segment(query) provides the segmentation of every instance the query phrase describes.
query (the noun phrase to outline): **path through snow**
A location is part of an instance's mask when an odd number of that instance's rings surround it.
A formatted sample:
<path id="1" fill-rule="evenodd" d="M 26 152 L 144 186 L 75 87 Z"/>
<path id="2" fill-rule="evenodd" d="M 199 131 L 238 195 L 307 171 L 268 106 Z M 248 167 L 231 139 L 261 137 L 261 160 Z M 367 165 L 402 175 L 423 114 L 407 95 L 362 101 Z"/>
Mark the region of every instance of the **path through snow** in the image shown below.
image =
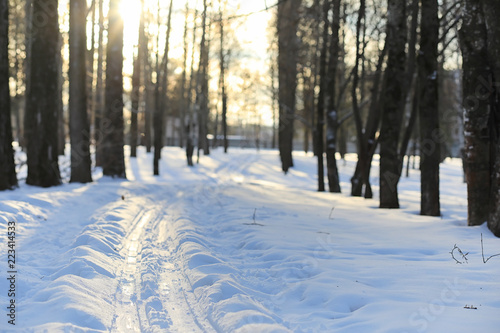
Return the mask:
<path id="1" fill-rule="evenodd" d="M 18 230 L 17 328 L 21 331 L 48 332 L 283 332 L 497 332 L 500 323 L 498 295 L 500 288 L 496 279 L 500 272 L 500 262 L 493 259 L 485 265 L 481 262 L 480 233 L 484 234 L 488 254 L 500 253 L 500 243 L 483 227 L 467 228 L 465 191 L 459 162 L 448 160 L 442 167 L 442 219 L 417 216 L 419 201 L 418 171 L 400 184 L 402 210 L 378 210 L 377 201 L 316 192 L 315 161 L 312 156 L 296 155 L 294 169 L 286 176 L 281 173 L 276 152 L 235 150 L 226 155 L 217 150 L 194 168 L 186 168 L 183 150 L 169 148 L 164 150 L 159 178 L 152 176 L 152 157 L 140 149 L 138 158 L 127 162 L 129 182 L 98 177 L 94 183 L 85 185 L 69 184 L 49 189 L 39 189 L 23 185 L 16 191 L 0 193 L 1 235 L 6 235 L 5 220 L 16 221 Z M 355 164 L 351 158 L 339 164 L 343 189 L 347 192 L 349 179 Z M 455 264 L 449 253 L 455 243 L 468 253 L 469 264 Z M 0 330 L 7 333 L 11 327 L 2 319 Z M 373 175 L 374 192 L 378 190 L 375 164 Z M 7 304 L 7 295 L 1 292 L 0 303 Z M 1 278 L 0 290 L 7 290 L 6 281 Z M 465 309 L 464 305 L 474 305 L 478 310 Z M 5 258 L 6 248 L 2 245 L 0 255 Z"/>

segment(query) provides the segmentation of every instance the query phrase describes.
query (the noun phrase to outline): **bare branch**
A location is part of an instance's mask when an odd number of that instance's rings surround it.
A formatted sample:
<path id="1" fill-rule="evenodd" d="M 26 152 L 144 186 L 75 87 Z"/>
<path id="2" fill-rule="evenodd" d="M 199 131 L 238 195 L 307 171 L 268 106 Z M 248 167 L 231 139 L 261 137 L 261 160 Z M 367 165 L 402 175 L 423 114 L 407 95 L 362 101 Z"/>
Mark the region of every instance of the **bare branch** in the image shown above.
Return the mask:
<path id="1" fill-rule="evenodd" d="M 488 261 L 492 258 L 498 256 L 500 256 L 500 253 L 496 254 L 491 256 L 486 259 L 485 259 L 484 255 L 483 240 L 483 236 L 481 232 L 481 245 L 482 255 L 483 263 L 489 262 Z"/>
<path id="2" fill-rule="evenodd" d="M 468 263 L 468 259 L 467 256 L 469 254 L 468 252 L 464 254 L 460 248 L 455 244 L 454 247 L 450 253 L 452 257 L 456 262 L 458 264 Z M 454 254 L 455 250 L 459 253 L 463 261 L 458 260 L 455 256 Z"/>

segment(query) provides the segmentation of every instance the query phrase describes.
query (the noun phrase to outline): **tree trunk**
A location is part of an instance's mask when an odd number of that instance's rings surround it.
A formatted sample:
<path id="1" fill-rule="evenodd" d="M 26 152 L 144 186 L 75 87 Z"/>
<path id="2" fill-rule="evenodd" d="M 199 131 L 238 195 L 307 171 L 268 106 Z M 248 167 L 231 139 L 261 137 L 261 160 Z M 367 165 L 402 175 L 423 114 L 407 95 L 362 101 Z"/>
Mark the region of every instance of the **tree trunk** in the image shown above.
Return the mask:
<path id="1" fill-rule="evenodd" d="M 282 169 L 286 174 L 291 166 L 293 168 L 293 160 L 292 155 L 293 145 L 294 123 L 295 104 L 296 100 L 295 96 L 297 83 L 297 59 L 298 47 L 297 42 L 298 10 L 301 4 L 301 0 L 292 0 L 278 3 L 278 65 L 279 87 L 278 98 L 279 102 L 279 124 L 278 143 L 282 165 Z"/>
<path id="2" fill-rule="evenodd" d="M 0 190 L 12 189 L 17 186 L 17 182 L 14 158 L 14 153 L 12 145 L 11 110 L 9 83 L 9 66 L 8 43 L 9 14 L 9 7 L 8 0 L 0 0 Z"/>
<path id="3" fill-rule="evenodd" d="M 169 10 L 167 27 L 166 42 L 161 67 L 158 67 L 158 57 L 157 60 L 157 79 L 155 91 L 156 110 L 154 120 L 155 118 L 154 131 L 154 175 L 159 175 L 159 161 L 161 158 L 161 152 L 164 143 L 163 136 L 164 123 L 167 94 L 167 72 L 168 66 L 169 44 L 169 40 L 171 28 L 172 6 L 174 0 L 171 0 Z"/>
<path id="4" fill-rule="evenodd" d="M 95 110 L 94 103 L 94 87 L 95 73 L 94 69 L 95 63 L 95 46 L 96 36 L 95 32 L 96 18 L 96 0 L 92 0 L 91 4 L 90 13 L 91 15 L 90 20 L 91 24 L 90 37 L 90 49 L 86 49 L 88 56 L 86 57 L 87 63 L 87 104 L 89 123 L 89 129 L 93 119 Z"/>
<path id="5" fill-rule="evenodd" d="M 221 4 L 220 19 L 220 81 L 222 101 L 222 123 L 223 141 L 224 153 L 227 153 L 228 149 L 227 126 L 227 104 L 226 85 L 225 74 L 226 64 L 224 50 L 224 22 L 222 17 L 223 15 L 222 8 Z M 215 135 L 215 140 L 217 140 L 217 135 Z M 219 2 L 222 4 L 222 1 Z"/>
<path id="6" fill-rule="evenodd" d="M 121 178 L 126 178 L 123 147 L 124 143 L 123 97 L 123 75 L 122 71 L 123 65 L 123 22 L 119 13 L 119 1 L 115 0 L 111 0 L 108 15 L 108 40 L 106 58 L 105 112 L 102 125 L 103 136 L 102 153 L 103 175 Z"/>
<path id="7" fill-rule="evenodd" d="M 360 148 L 358 152 L 358 160 L 354 174 L 351 180 L 351 196 L 362 196 L 364 185 L 364 197 L 368 199 L 374 198 L 370 182 L 370 175 L 372 160 L 378 144 L 376 137 L 377 132 L 380 126 L 381 110 L 380 104 L 381 98 L 381 90 L 384 90 L 383 84 L 383 72 L 382 68 L 384 64 L 388 48 L 386 41 L 382 50 L 379 56 L 372 88 L 371 101 L 365 128 L 363 133 L 357 135 L 361 137 Z M 418 0 L 413 1 L 418 5 Z M 362 96 L 361 100 L 365 100 Z"/>
<path id="8" fill-rule="evenodd" d="M 141 44 L 145 42 L 144 37 L 144 15 L 141 14 L 140 18 L 139 29 L 139 39 L 137 49 L 137 54 L 135 58 L 133 63 L 132 86 L 131 100 L 132 104 L 130 138 L 130 144 L 131 150 L 130 157 L 137 157 L 137 148 L 139 136 L 138 125 L 138 120 L 141 85 L 141 72 L 143 61 L 143 52 L 144 46 Z M 144 11 L 144 1 L 141 1 L 141 12 Z"/>
<path id="9" fill-rule="evenodd" d="M 404 90 L 404 99 L 406 100 L 411 91 L 413 85 L 416 87 L 412 90 L 416 91 L 413 96 L 411 111 L 409 120 L 404 132 L 399 151 L 400 167 L 400 177 L 402 173 L 404 158 L 406 154 L 411 136 L 414 131 L 414 127 L 418 116 L 418 104 L 420 96 L 420 91 L 417 87 L 418 82 L 413 82 L 419 80 L 414 80 L 417 59 L 416 54 L 416 48 L 418 33 L 418 22 L 419 6 L 420 0 L 414 0 L 411 5 L 412 19 L 410 35 L 410 39 L 408 43 L 408 57 L 405 83 Z M 401 112 L 405 113 L 406 103 L 403 103 Z"/>
<path id="10" fill-rule="evenodd" d="M 197 74 L 195 78 L 195 72 L 194 68 L 195 58 L 196 32 L 197 29 L 195 25 L 193 28 L 192 43 L 191 60 L 190 77 L 187 94 L 186 101 L 187 102 L 186 109 L 188 113 L 188 123 L 186 127 L 186 135 L 187 139 L 186 146 L 186 154 L 187 162 L 188 166 L 194 166 L 193 161 L 194 145 L 196 141 L 195 134 L 196 133 L 195 126 L 195 117 L 193 105 L 192 101 L 193 95 L 193 91 L 197 89 L 199 79 Z M 196 18 L 198 13 L 195 9 L 194 15 Z"/>
<path id="11" fill-rule="evenodd" d="M 487 48 L 489 64 L 491 67 L 491 73 L 487 80 L 489 81 L 488 92 L 488 97 L 490 104 L 490 124 L 491 156 L 490 165 L 492 165 L 491 172 L 491 189 L 490 206 L 488 220 L 488 228 L 498 237 L 500 237 L 500 96 L 499 92 L 500 86 L 500 24 L 498 21 L 498 15 L 500 8 L 500 4 L 498 1 L 486 0 L 482 0 L 483 10 L 487 35 Z"/>
<path id="12" fill-rule="evenodd" d="M 142 63 L 143 69 L 145 92 L 144 91 L 145 101 L 144 130 L 144 143 L 146 147 L 146 152 L 150 153 L 152 146 L 152 117 L 154 113 L 154 86 L 152 80 L 152 75 L 153 71 L 151 59 L 148 46 L 149 40 L 146 34 L 145 27 L 143 26 L 140 32 L 140 38 L 142 38 L 142 42 L 138 44 L 142 47 L 143 65 Z M 143 9 L 141 14 L 144 24 L 147 22 L 145 17 L 146 13 L 143 5 Z"/>
<path id="13" fill-rule="evenodd" d="M 69 51 L 70 60 L 69 63 L 69 97 L 71 156 L 71 177 L 70 182 L 75 182 L 86 183 L 92 181 L 91 172 L 90 145 L 90 132 L 89 123 L 87 117 L 87 92 L 86 77 L 87 73 L 86 68 L 86 15 L 87 6 L 85 0 L 70 0 L 70 7 Z"/>
<path id="14" fill-rule="evenodd" d="M 323 24 L 322 41 L 319 63 L 319 81 L 320 79 L 317 107 L 317 118 L 315 136 L 315 150 L 317 158 L 318 191 L 322 192 L 325 191 L 324 172 L 324 138 L 325 116 L 325 104 L 326 82 L 327 79 L 326 74 L 326 70 L 327 62 L 326 62 L 328 46 L 328 38 L 329 24 L 328 13 L 330 9 L 330 0 L 324 0 L 323 4 L 322 19 Z"/>
<path id="15" fill-rule="evenodd" d="M 65 155 L 66 136 L 65 127 L 66 129 L 64 117 L 63 94 L 64 79 L 63 70 L 63 63 L 62 54 L 63 38 L 60 32 L 58 36 L 58 40 L 57 65 L 58 74 L 57 91 L 57 101 L 58 123 L 58 153 L 61 157 Z"/>
<path id="16" fill-rule="evenodd" d="M 328 110 L 327 115 L 326 153 L 327 165 L 327 172 L 330 192 L 340 193 L 341 191 L 336 158 L 336 148 L 338 124 L 338 113 L 337 108 L 338 106 L 335 98 L 336 94 L 336 74 L 338 65 L 339 45 L 340 11 L 341 0 L 333 0 L 333 18 L 331 24 L 332 33 L 330 49 L 330 54 L 328 68 L 327 95 L 327 106 Z"/>
<path id="17" fill-rule="evenodd" d="M 208 112 L 208 51 L 206 34 L 207 23 L 207 1 L 203 0 L 202 27 L 202 36 L 200 44 L 199 62 L 197 80 L 197 91 L 196 100 L 198 108 L 198 160 L 199 158 L 200 150 L 203 150 L 205 155 L 209 155 L 209 149 L 207 140 Z"/>
<path id="18" fill-rule="evenodd" d="M 360 62 L 364 56 L 364 46 L 362 50 L 360 50 L 361 42 L 362 24 L 365 14 L 365 1 L 361 0 L 356 26 L 356 50 L 355 65 L 353 70 L 352 95 L 353 112 L 355 121 L 357 138 L 358 158 L 357 169 L 354 175 L 351 179 L 351 196 L 362 196 L 363 178 L 367 165 L 367 144 L 365 143 L 363 125 L 361 117 L 361 111 L 359 110 L 357 93 L 359 78 L 359 66 Z"/>
<path id="19" fill-rule="evenodd" d="M 406 3 L 398 0 L 388 0 L 388 14 L 386 43 L 388 43 L 388 60 L 386 72 L 386 82 L 382 107 L 383 112 L 380 139 L 380 208 L 399 208 L 399 204 L 397 187 L 399 180 L 400 169 L 399 165 L 398 146 L 402 116 L 401 112 L 404 101 L 404 90 L 407 30 L 406 23 Z"/>
<path id="20" fill-rule="evenodd" d="M 130 157 L 137 157 L 138 130 L 138 115 L 139 111 L 140 89 L 140 64 L 141 60 L 140 53 L 139 49 L 137 55 L 133 62 L 132 86 L 131 99 L 132 108 L 131 113 L 130 138 Z"/>
<path id="21" fill-rule="evenodd" d="M 183 37 L 183 62 L 181 80 L 181 101 L 179 115 L 180 125 L 179 134 L 180 138 L 180 142 L 179 146 L 182 148 L 184 147 L 186 140 L 186 119 L 188 115 L 188 111 L 187 106 L 188 105 L 186 93 L 187 73 L 188 44 L 187 36 L 188 36 L 189 5 L 190 3 L 186 0 L 185 17 Z"/>
<path id="22" fill-rule="evenodd" d="M 94 113 L 94 128 L 95 160 L 96 166 L 102 166 L 101 156 L 102 142 L 104 136 L 102 130 L 101 125 L 103 117 L 103 82 L 104 42 L 104 25 L 103 0 L 99 0 L 99 15 L 98 52 L 96 86 Z"/>
<path id="23" fill-rule="evenodd" d="M 420 121 L 420 153 L 421 161 L 420 165 L 421 171 L 421 215 L 436 216 L 440 216 L 439 185 L 440 141 L 438 103 L 438 82 L 437 78 L 438 64 L 438 49 L 439 31 L 438 4 L 437 0 L 422 0 L 422 12 L 420 46 L 420 51 L 418 61 L 418 70 L 420 93 L 419 107 Z"/>
<path id="24" fill-rule="evenodd" d="M 465 146 L 464 157 L 467 183 L 468 203 L 468 226 L 480 225 L 488 220 L 491 183 L 490 176 L 490 166 L 493 162 L 490 155 L 490 99 L 491 87 L 488 81 L 491 77 L 487 52 L 487 31 L 479 0 L 465 0 L 464 5 L 462 29 L 460 31 L 460 41 L 463 57 L 463 94 Z"/>
<path id="25" fill-rule="evenodd" d="M 58 84 L 57 53 L 60 52 L 59 45 L 58 4 L 58 0 L 33 0 L 33 18 L 31 30 L 30 81 L 26 103 L 26 119 L 27 155 L 28 175 L 26 181 L 29 185 L 48 187 L 61 184 L 58 162 Z M 41 16 L 48 18 L 42 25 L 35 19 Z"/>

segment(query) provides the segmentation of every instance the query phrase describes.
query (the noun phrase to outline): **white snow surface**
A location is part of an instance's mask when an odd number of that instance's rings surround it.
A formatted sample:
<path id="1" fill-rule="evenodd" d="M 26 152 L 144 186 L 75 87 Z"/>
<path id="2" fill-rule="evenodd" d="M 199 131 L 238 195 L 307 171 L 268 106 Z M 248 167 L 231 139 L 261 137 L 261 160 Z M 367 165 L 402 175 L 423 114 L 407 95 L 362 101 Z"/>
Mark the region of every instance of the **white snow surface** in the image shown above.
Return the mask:
<path id="1" fill-rule="evenodd" d="M 355 166 L 354 154 L 339 162 L 343 194 L 316 192 L 316 159 L 310 154 L 294 153 L 295 167 L 286 175 L 282 174 L 277 151 L 231 149 L 228 155 L 216 149 L 193 168 L 186 167 L 184 151 L 178 148 L 164 148 L 159 177 L 152 176 L 152 156 L 140 148 L 136 159 L 127 159 L 128 181 L 102 177 L 97 168 L 94 173 L 95 181 L 89 184 L 67 184 L 47 189 L 21 185 L 19 189 L 0 193 L 1 274 L 0 278 L 1 332 L 378 332 L 382 333 L 427 332 L 498 332 L 500 325 L 500 256 L 483 263 L 481 245 L 482 232 L 485 258 L 500 252 L 500 241 L 489 232 L 486 226 L 466 227 L 467 200 L 460 161 L 447 159 L 441 166 L 441 192 L 442 218 L 419 216 L 419 171 L 411 170 L 410 178 L 402 178 L 399 188 L 401 210 L 378 210 L 378 197 L 370 200 L 350 197 L 350 180 Z M 16 221 L 16 326 L 8 324 L 7 228 L 7 221 Z M 374 193 L 378 196 L 378 162 L 376 158 L 371 177 Z M 465 263 L 457 264 L 450 254 L 455 244 L 464 252 L 467 262 L 454 250 L 455 257 Z"/>

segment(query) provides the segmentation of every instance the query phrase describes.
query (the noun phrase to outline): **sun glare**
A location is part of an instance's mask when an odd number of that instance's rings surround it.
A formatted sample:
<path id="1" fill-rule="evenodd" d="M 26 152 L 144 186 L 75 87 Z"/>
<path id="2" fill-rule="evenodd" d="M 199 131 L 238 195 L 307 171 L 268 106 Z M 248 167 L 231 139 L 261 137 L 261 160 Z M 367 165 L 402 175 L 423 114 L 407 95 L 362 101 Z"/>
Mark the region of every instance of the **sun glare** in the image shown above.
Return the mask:
<path id="1" fill-rule="evenodd" d="M 135 46 L 138 44 L 139 24 L 141 13 L 141 2 L 137 0 L 133 1 L 129 0 L 121 0 L 120 7 L 119 11 L 124 23 L 124 54 L 125 58 L 124 67 L 124 72 L 131 74 L 132 68 L 132 60 Z"/>
<path id="2" fill-rule="evenodd" d="M 138 30 L 141 13 L 141 5 L 140 1 L 122 0 L 120 6 L 120 14 L 124 22 L 124 33 L 125 43 L 137 44 Z"/>

